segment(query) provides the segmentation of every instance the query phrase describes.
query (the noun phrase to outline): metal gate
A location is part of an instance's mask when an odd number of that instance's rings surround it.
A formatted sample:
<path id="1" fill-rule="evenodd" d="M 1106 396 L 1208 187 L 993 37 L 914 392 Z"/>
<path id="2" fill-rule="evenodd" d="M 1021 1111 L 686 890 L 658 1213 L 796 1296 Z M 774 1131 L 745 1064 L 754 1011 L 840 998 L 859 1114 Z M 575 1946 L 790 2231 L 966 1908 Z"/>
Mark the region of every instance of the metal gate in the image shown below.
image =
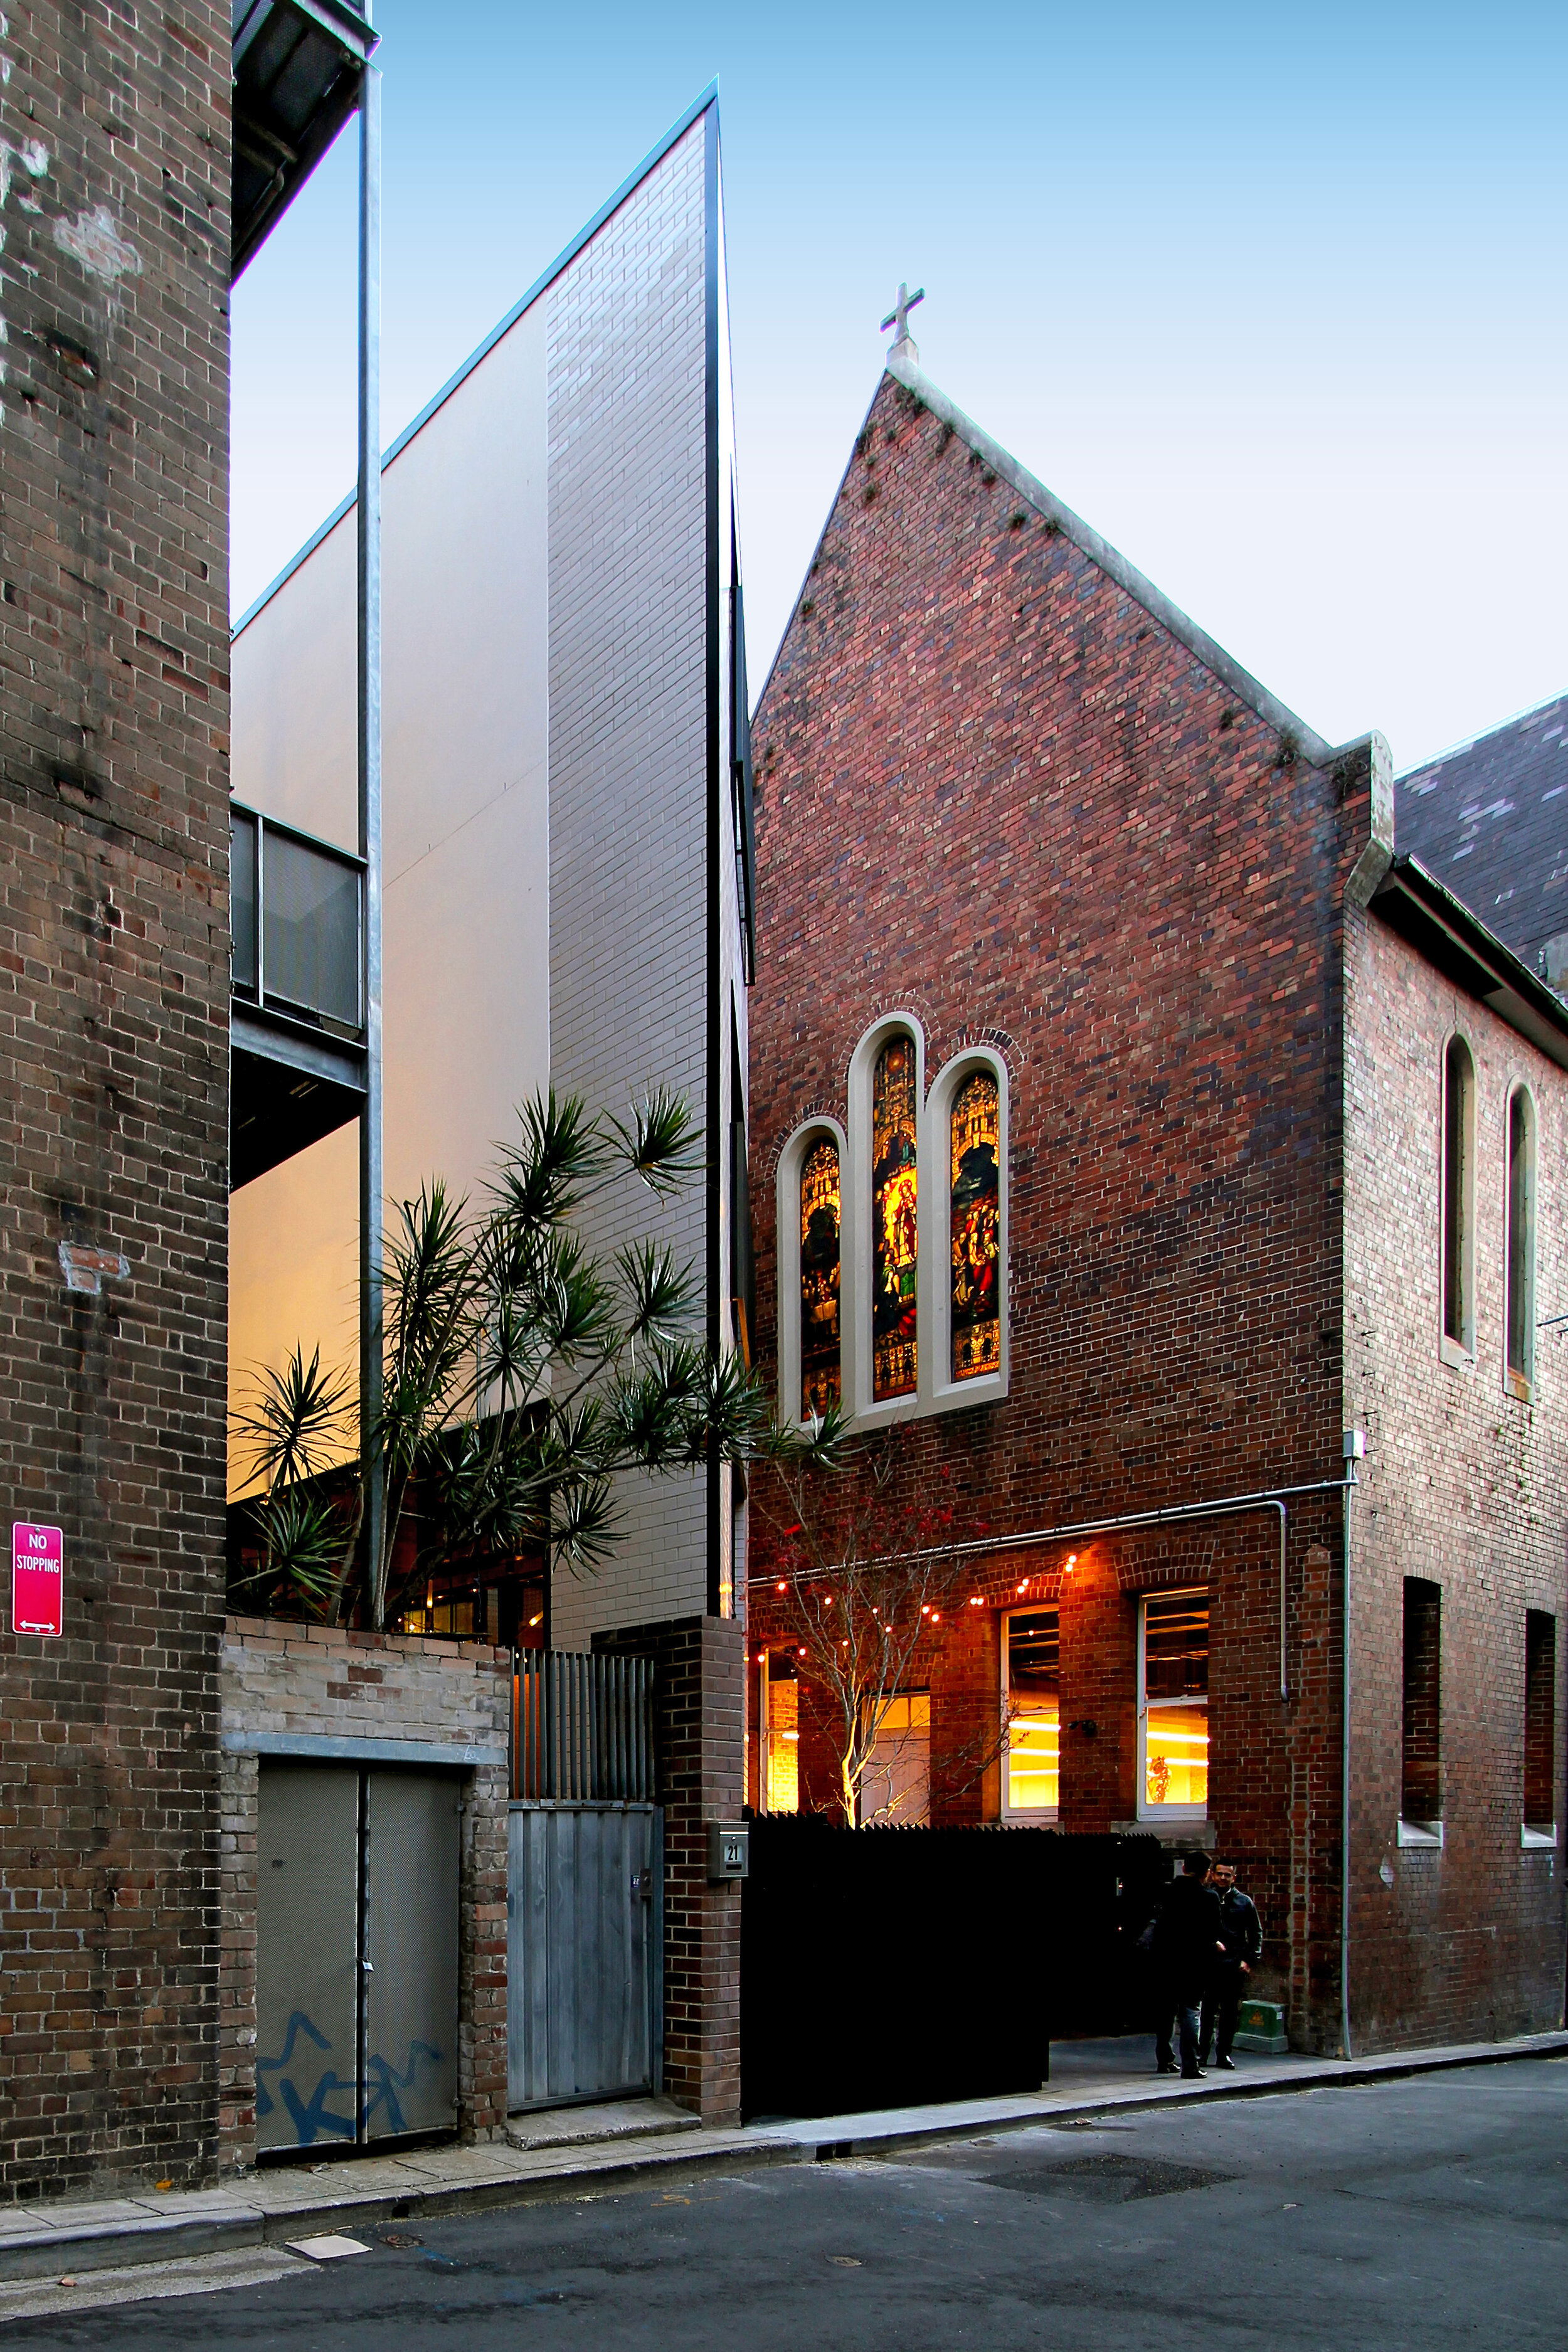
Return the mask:
<path id="1" fill-rule="evenodd" d="M 658 2087 L 662 2021 L 662 1816 L 651 1803 L 513 1803 L 509 1822 L 509 2109 L 650 2091 Z"/>
<path id="2" fill-rule="evenodd" d="M 649 2091 L 661 2085 L 663 1906 L 662 1814 L 654 1803 L 653 1664 L 646 1658 L 551 1652 L 520 1654 L 515 1664 L 511 1804 L 509 1832 L 509 2108 L 518 2108 Z"/>
<path id="3" fill-rule="evenodd" d="M 454 1773 L 262 1759 L 259 1769 L 257 1990 L 257 2145 L 261 2151 L 370 2141 L 456 2126 L 460 1782 Z"/>

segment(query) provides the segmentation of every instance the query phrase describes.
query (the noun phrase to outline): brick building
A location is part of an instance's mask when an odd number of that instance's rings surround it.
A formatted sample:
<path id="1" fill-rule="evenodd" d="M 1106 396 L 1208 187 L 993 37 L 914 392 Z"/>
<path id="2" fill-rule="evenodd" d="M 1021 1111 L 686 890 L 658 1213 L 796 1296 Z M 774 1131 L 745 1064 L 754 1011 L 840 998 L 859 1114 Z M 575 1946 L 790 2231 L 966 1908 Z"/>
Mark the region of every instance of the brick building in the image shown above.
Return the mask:
<path id="1" fill-rule="evenodd" d="M 1559 1000 L 1415 859 L 1394 856 L 1393 769 L 1379 736 L 1335 748 L 1313 735 L 932 386 L 901 333 L 861 430 L 755 718 L 760 975 L 752 1005 L 752 1139 L 760 1352 L 793 1419 L 835 1400 L 896 1449 L 898 1526 L 945 1494 L 952 1564 L 860 1802 L 941 1821 L 1033 1820 L 1223 1846 L 1258 1900 L 1267 1942 L 1256 1989 L 1284 2000 L 1295 2046 L 1338 2046 L 1345 1990 L 1354 2048 L 1552 2025 L 1563 2014 L 1563 1670 L 1567 1373 L 1550 1319 L 1565 1301 L 1568 1019 Z M 760 1804 L 833 1804 L 838 1764 L 796 1616 L 803 1582 L 825 1598 L 760 1481 L 752 1498 L 750 1787 Z M 1342 1874 L 1346 1539 L 1350 1547 L 1348 1907 Z M 1347 1432 L 1365 1446 L 1354 1493 L 1345 1488 Z"/>
<path id="2" fill-rule="evenodd" d="M 232 11 L 176 0 L 152 17 L 36 7 L 0 21 L 0 401 L 4 793 L 0 794 L 0 1055 L 4 1060 L 5 1461 L 13 1522 L 61 1537 L 61 1632 L 36 1631 L 5 1591 L 1 1615 L 0 2197 L 205 2181 L 254 2159 L 298 2086 L 264 2040 L 280 2004 L 261 1964 L 279 1921 L 311 1966 L 328 1942 L 338 2020 L 298 2137 L 504 2128 L 508 2087 L 507 1784 L 510 1656 L 483 1641 L 225 1620 L 226 1398 L 231 1323 L 253 1278 L 244 1192 L 362 1117 L 368 1078 L 365 857 L 277 830 L 278 866 L 298 894 L 268 932 L 267 844 L 231 803 L 227 547 L 229 284 L 356 108 L 374 155 L 374 37 L 361 0 L 247 0 Z M 689 1233 L 709 1271 L 710 1337 L 732 1344 L 731 1125 L 744 1123 L 741 795 L 731 744 L 731 614 L 737 610 L 716 113 L 710 92 L 565 257 L 511 350 L 539 362 L 523 421 L 545 425 L 545 320 L 566 391 L 551 449 L 528 445 L 525 497 L 564 496 L 554 574 L 522 583 L 558 636 L 522 625 L 507 644 L 506 699 L 522 666 L 557 721 L 549 794 L 575 822 L 552 842 L 557 925 L 518 922 L 530 963 L 485 1139 L 501 1126 L 518 1063 L 600 1096 L 659 1076 L 686 1086 L 719 1142 Z M 733 2109 L 735 1888 L 707 1885 L 700 1820 L 739 1803 L 742 1638 L 731 1610 L 741 1501 L 717 1470 L 647 1513 L 623 1592 L 565 1597 L 556 1637 L 661 1656 L 669 2086 L 712 2114 Z M 379 1933 L 409 1982 L 439 1979 L 451 2028 L 414 2116 L 391 2097 L 410 2021 L 376 2009 L 364 1938 Z M 647 964 L 678 906 L 680 946 L 667 989 L 609 1003 L 591 950 L 606 897 L 619 897 L 625 948 Z M 329 598 L 327 699 L 349 709 L 347 842 L 353 841 L 354 587 L 351 570 Z M 311 967 L 348 1004 L 278 986 L 283 940 L 310 962 L 324 873 L 327 933 L 348 902 L 347 957 Z M 640 532 L 631 504 L 586 499 L 608 463 L 662 484 L 664 505 Z M 672 361 L 641 412 L 624 389 L 639 339 L 667 334 Z M 438 1860 L 441 1906 L 401 1900 L 425 1853 Z M 525 765 L 513 811 L 538 821 L 543 779 Z M 512 836 L 510 877 L 526 898 L 533 839 Z M 664 265 L 664 312 L 637 273 Z M 458 781 L 498 781 L 474 751 Z M 542 529 L 507 578 L 547 554 Z M 600 723 L 624 687 L 626 726 Z"/>
<path id="3" fill-rule="evenodd" d="M 216 2158 L 218 2001 L 218 1654 L 222 1633 L 228 1044 L 227 652 L 229 25 L 227 6 L 176 0 L 153 15 L 33 5 L 0 28 L 0 296 L 5 357 L 0 411 L 4 788 L 0 793 L 0 1109 L 5 1166 L 0 1360 L 7 1517 L 62 1529 L 64 1632 L 58 1640 L 15 1630 L 6 1587 L 0 1647 L 0 2195 L 24 2198 L 121 2177 L 200 2179 Z"/>

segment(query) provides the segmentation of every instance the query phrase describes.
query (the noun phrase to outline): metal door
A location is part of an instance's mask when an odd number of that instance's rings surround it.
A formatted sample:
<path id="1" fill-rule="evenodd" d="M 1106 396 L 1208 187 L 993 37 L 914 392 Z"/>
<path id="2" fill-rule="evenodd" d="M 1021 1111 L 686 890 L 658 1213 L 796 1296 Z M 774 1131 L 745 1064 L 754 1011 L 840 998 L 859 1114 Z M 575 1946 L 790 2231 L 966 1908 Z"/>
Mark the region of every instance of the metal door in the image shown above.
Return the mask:
<path id="1" fill-rule="evenodd" d="M 366 2120 L 368 2138 L 453 2127 L 456 2121 L 458 2088 L 459 1786 L 450 1775 L 374 1769 L 366 1775 Z"/>
<path id="2" fill-rule="evenodd" d="M 257 2107 L 258 2150 L 289 2149 L 454 2128 L 457 2122 L 460 1780 L 452 1773 L 263 1759 L 259 1769 L 257 1991 L 258 2030 Z"/>
<path id="3" fill-rule="evenodd" d="M 653 1805 L 625 1803 L 513 1803 L 509 1823 L 509 2108 L 653 2090 L 662 2033 L 662 1816 Z"/>
<path id="4" fill-rule="evenodd" d="M 257 2140 L 258 2148 L 295 2147 L 356 2137 L 358 2078 L 359 1773 L 352 1769 L 268 1760 L 260 1767 L 258 1829 Z"/>

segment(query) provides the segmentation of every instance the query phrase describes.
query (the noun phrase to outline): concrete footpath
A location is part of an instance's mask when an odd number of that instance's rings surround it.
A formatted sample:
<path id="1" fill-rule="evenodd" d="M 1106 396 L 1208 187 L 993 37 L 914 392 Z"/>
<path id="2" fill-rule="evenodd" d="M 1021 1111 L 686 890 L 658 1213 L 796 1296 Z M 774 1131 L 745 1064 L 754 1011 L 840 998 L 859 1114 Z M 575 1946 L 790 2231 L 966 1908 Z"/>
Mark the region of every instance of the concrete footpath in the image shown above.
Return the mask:
<path id="1" fill-rule="evenodd" d="M 1053 2045 L 1051 2084 L 1037 2093 L 815 2119 L 768 2121 L 731 2128 L 707 2128 L 667 2100 L 642 2099 L 513 2116 L 507 2142 L 471 2147 L 447 2146 L 268 2167 L 223 2189 L 30 2205 L 0 2211 L 0 2279 L 72 2278 L 82 2272 L 250 2248 L 543 2199 L 602 2194 L 669 2174 L 882 2154 L 984 2131 L 1069 2123 L 1101 2113 L 1335 2086 L 1352 2087 L 1455 2067 L 1568 2056 L 1568 2032 L 1504 2042 L 1433 2048 L 1352 2061 L 1237 2055 L 1237 2071 L 1190 2083 L 1152 2074 L 1149 2039 Z"/>

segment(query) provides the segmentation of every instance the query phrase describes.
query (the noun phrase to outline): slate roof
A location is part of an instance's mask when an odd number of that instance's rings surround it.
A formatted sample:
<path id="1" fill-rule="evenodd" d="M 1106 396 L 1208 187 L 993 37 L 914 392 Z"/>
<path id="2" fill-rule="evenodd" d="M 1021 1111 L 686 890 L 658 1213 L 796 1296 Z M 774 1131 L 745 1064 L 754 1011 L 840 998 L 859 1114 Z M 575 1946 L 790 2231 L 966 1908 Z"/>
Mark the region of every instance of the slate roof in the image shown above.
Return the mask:
<path id="1" fill-rule="evenodd" d="M 1395 781 L 1395 832 L 1398 855 L 1414 855 L 1533 971 L 1546 972 L 1546 942 L 1568 932 L 1568 695 L 1561 696 Z M 1552 959 L 1554 981 L 1568 959 L 1567 948 Z"/>

